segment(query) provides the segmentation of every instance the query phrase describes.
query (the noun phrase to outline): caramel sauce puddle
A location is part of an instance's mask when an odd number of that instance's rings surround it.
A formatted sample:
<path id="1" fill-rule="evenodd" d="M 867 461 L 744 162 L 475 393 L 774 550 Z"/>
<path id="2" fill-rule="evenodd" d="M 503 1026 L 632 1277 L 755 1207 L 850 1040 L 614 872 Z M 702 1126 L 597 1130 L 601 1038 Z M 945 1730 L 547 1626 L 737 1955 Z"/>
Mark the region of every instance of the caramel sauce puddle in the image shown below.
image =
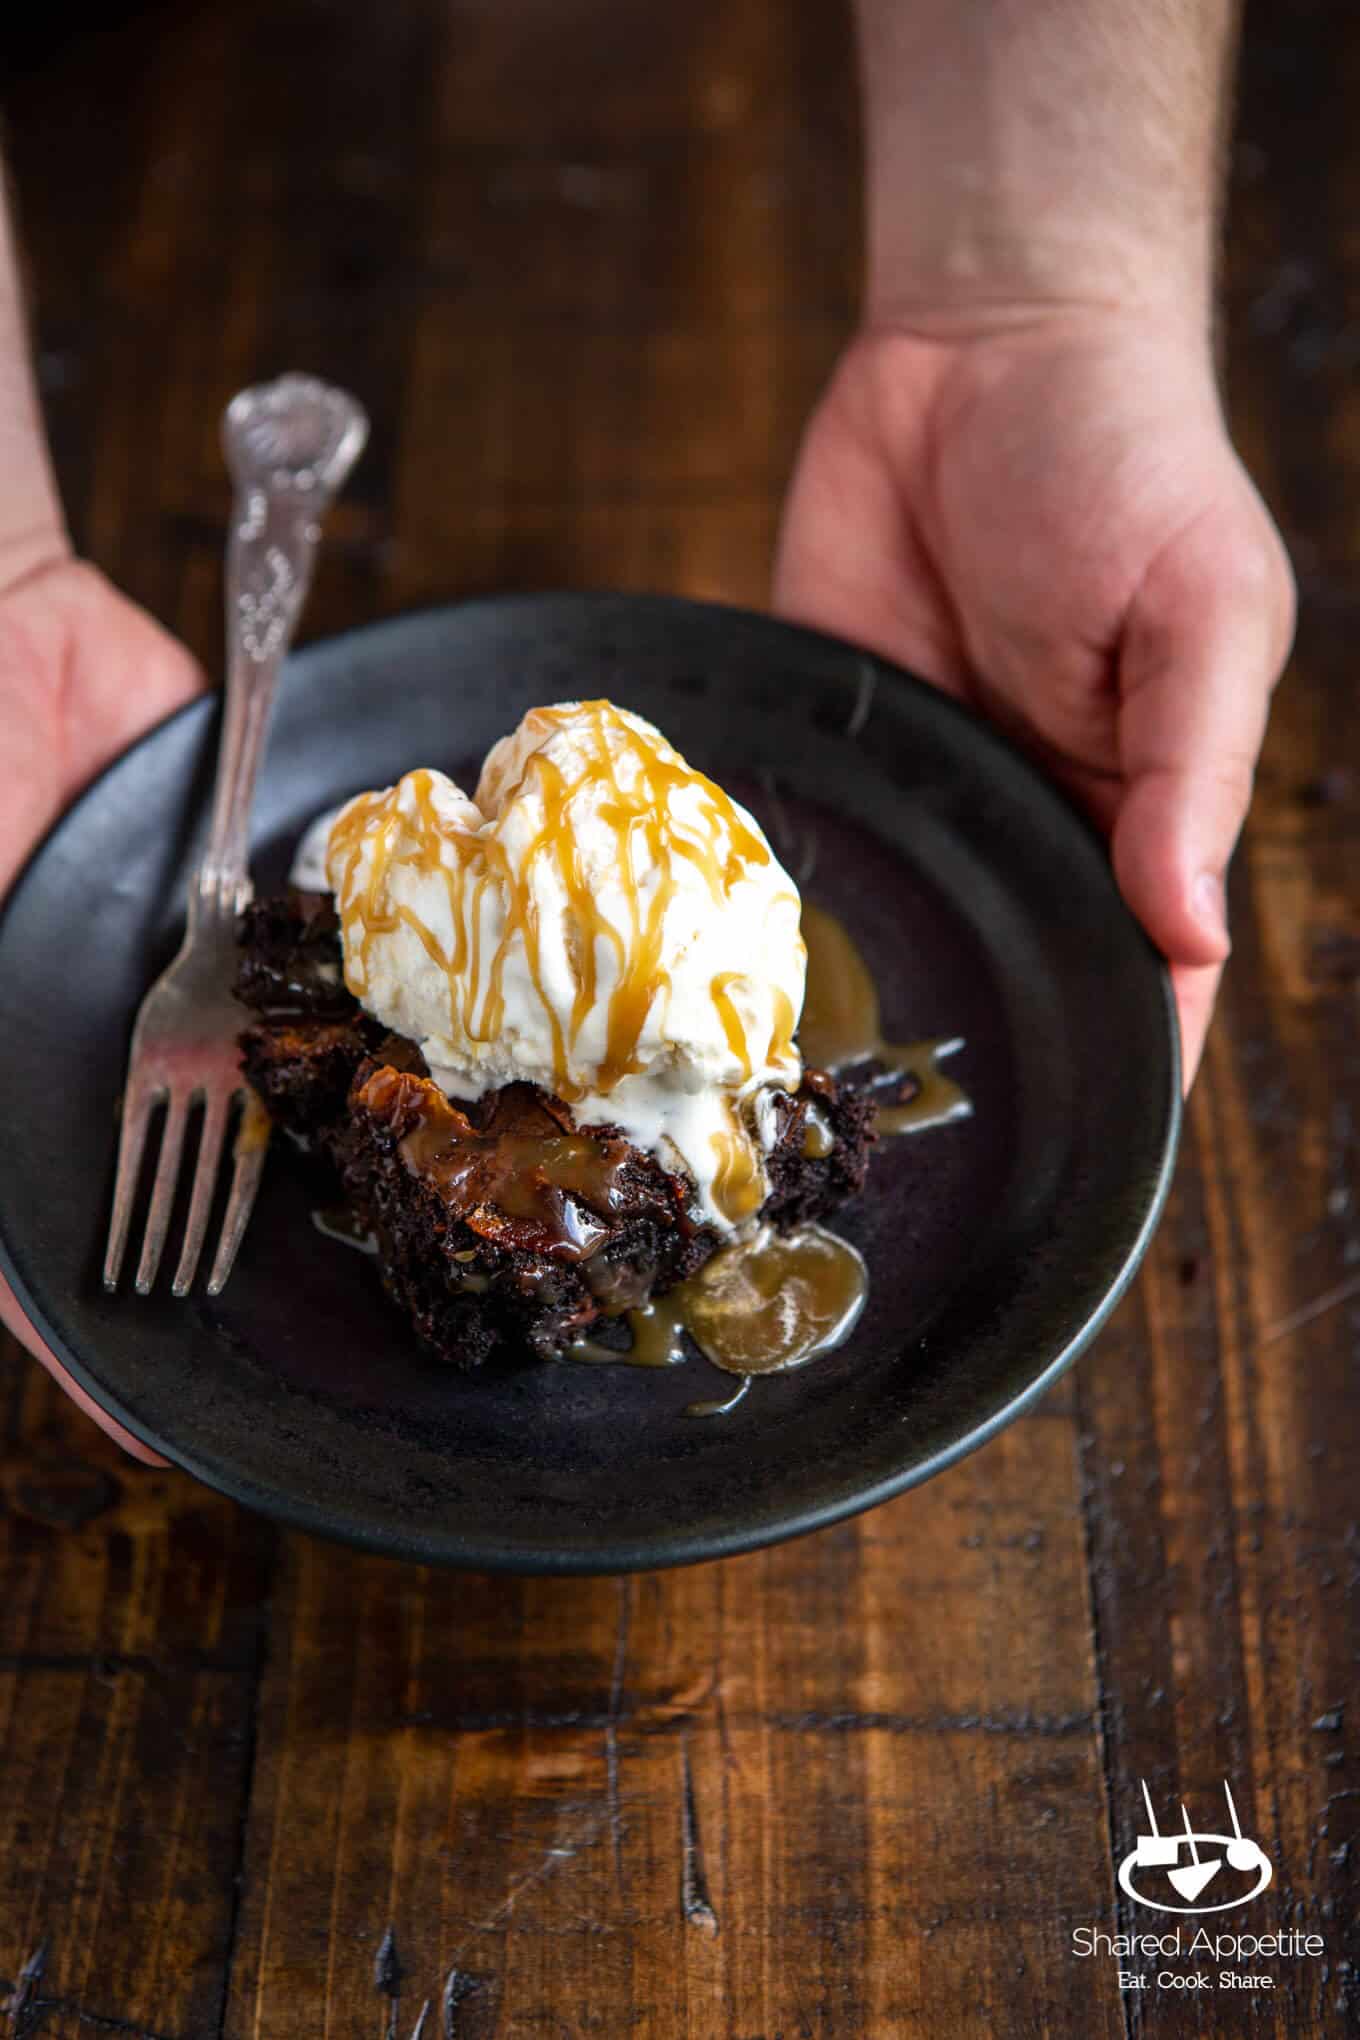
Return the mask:
<path id="1" fill-rule="evenodd" d="M 686 1333 L 714 1366 L 747 1382 L 754 1376 L 790 1370 L 839 1345 L 852 1330 L 867 1296 L 867 1272 L 860 1254 L 848 1243 L 819 1225 L 809 1224 L 785 1234 L 764 1226 L 753 1237 L 720 1249 L 696 1274 L 647 1306 L 627 1313 L 632 1341 L 628 1349 L 616 1349 L 591 1340 L 577 1341 L 565 1350 L 569 1360 L 663 1368 L 684 1362 Z M 687 1415 L 719 1414 L 734 1406 L 744 1389 L 722 1403 L 690 1404 Z"/>
<path id="2" fill-rule="evenodd" d="M 878 991 L 863 957 L 842 923 L 826 910 L 805 902 L 802 911 L 802 931 L 808 954 L 807 990 L 798 1039 L 806 1064 L 840 1074 L 858 1063 L 872 1062 L 879 1067 L 871 1086 L 876 1091 L 900 1088 L 904 1079 L 912 1079 L 916 1088 L 904 1102 L 878 1101 L 876 1123 L 880 1134 L 919 1132 L 972 1114 L 972 1103 L 959 1085 L 939 1069 L 939 1062 L 962 1046 L 961 1037 L 941 1037 L 897 1045 L 883 1039 Z"/>

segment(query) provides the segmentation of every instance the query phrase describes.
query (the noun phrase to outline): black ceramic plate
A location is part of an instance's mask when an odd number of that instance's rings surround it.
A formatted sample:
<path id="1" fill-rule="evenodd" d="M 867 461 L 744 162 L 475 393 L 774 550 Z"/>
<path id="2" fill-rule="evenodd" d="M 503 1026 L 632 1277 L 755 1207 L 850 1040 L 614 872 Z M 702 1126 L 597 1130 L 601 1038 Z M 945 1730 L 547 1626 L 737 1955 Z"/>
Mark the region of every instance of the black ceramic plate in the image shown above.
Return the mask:
<path id="1" fill-rule="evenodd" d="M 489 1381 L 453 1375 L 426 1361 L 382 1296 L 371 1263 L 313 1228 L 314 1193 L 284 1155 L 274 1155 L 238 1265 L 221 1299 L 172 1300 L 166 1270 L 153 1298 L 104 1294 L 99 1276 L 111 1187 L 118 1096 L 133 1011 L 175 945 L 216 752 L 216 709 L 204 701 L 173 717 L 113 765 L 57 827 L 26 868 L 0 925 L 0 1229 L 6 1269 L 43 1334 L 95 1397 L 132 1430 L 216 1487 L 292 1523 L 414 1559 L 530 1571 L 627 1569 L 713 1557 L 808 1530 L 893 1495 L 981 1443 L 1044 1390 L 1091 1337 L 1130 1278 L 1163 1202 L 1179 1122 L 1174 1013 L 1163 968 L 1120 902 L 1102 848 L 1043 780 L 996 736 L 930 689 L 848 646 L 753 615 L 668 599 L 571 595 L 496 600 L 411 616 L 306 649 L 288 669 L 257 805 L 255 867 L 260 890 L 283 879 L 297 832 L 324 805 L 425 762 L 472 780 L 484 751 L 533 704 L 602 693 L 654 720 L 692 761 L 752 802 L 806 892 L 845 920 L 876 971 L 890 1038 L 962 1033 L 967 1044 L 950 1066 L 976 1102 L 972 1119 L 882 1145 L 865 1194 L 838 1221 L 869 1261 L 872 1296 L 851 1342 L 803 1371 L 762 1380 L 728 1417 L 694 1419 L 684 1406 L 732 1386 L 699 1358 L 665 1373 L 549 1363 Z"/>

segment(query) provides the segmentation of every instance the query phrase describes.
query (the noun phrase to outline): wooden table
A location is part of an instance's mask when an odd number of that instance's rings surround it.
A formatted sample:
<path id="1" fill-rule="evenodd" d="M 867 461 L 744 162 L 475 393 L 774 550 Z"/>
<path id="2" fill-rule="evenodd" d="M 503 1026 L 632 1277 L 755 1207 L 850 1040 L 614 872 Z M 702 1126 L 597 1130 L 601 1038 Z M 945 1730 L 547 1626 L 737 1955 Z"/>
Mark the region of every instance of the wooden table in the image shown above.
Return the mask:
<path id="1" fill-rule="evenodd" d="M 1167 1215 L 1137 1287 L 1096 1347 L 1038 1410 L 917 1494 L 787 1548 L 673 1574 L 575 1583 L 432 1575 L 282 1534 L 183 1477 L 126 1463 L 11 1344 L 0 1357 L 5 1450 L 0 1553 L 0 1987 L 15 2034 L 173 2040 L 374 2036 L 614 2036 L 1342 2034 L 1360 2017 L 1357 1364 L 1360 1353 L 1360 711 L 1358 707 L 1359 29 L 1336 8 L 1261 5 L 1250 22 L 1228 237 L 1226 357 L 1239 442 L 1283 523 L 1302 580 L 1302 627 L 1232 889 L 1236 952 Z M 149 5 L 102 34 L 50 16 L 27 28 L 7 105 L 35 278 L 41 375 L 66 496 L 81 546 L 214 661 L 224 496 L 215 420 L 234 386 L 294 365 L 360 390 L 375 424 L 307 619 L 315 631 L 486 588 L 615 584 L 761 603 L 781 489 L 802 420 L 855 314 L 857 138 L 847 23 L 829 0 L 631 7 L 622 0 L 392 0 L 380 9 L 277 0 L 268 6 Z M 1214 1826 L 1225 1776 L 1277 1871 L 1267 1896 L 1215 1926 L 1318 1933 L 1324 1955 L 1243 1964 L 1274 1979 L 1270 1993 L 1118 1993 L 1116 1961 L 1074 1953 L 1073 1930 L 1167 1927 L 1116 1890 L 1148 1783 L 1158 1807 Z"/>

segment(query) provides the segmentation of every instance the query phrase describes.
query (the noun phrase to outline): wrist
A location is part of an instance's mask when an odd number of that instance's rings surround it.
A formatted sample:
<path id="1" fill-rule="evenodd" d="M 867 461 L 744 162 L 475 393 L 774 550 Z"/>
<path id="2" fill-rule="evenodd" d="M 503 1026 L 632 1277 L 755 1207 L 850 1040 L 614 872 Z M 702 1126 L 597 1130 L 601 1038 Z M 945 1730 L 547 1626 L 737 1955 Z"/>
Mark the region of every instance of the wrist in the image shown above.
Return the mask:
<path id="1" fill-rule="evenodd" d="M 1080 420 L 1112 437 L 1129 432 L 1149 455 L 1174 418 L 1176 434 L 1200 447 L 1226 441 L 1226 428 L 1214 355 L 1205 338 L 1126 306 L 1030 302 L 986 307 L 914 303 L 892 308 L 853 334 L 838 369 L 862 414 L 867 404 L 872 432 L 884 433 L 900 448 L 915 434 L 913 459 L 977 411 L 994 416 L 1000 390 L 1012 391 L 1017 417 L 1031 406 L 1045 417 L 1055 446 L 1068 440 Z M 923 440 L 921 420 L 933 421 Z"/>
<path id="2" fill-rule="evenodd" d="M 1119 294 L 1091 287 L 1037 287 L 1032 276 L 1007 273 L 984 286 L 962 291 L 938 279 L 914 277 L 874 286 L 867 293 L 856 338 L 874 340 L 896 337 L 950 349 L 1027 337 L 1038 344 L 1136 350 L 1176 358 L 1216 396 L 1217 382 L 1211 314 L 1194 302 L 1150 289 Z"/>
<path id="3" fill-rule="evenodd" d="M 35 576 L 72 559 L 73 549 L 59 508 L 52 514 L 27 517 L 21 505 L 12 518 L 6 518 L 4 505 L 0 502 L 0 598 Z"/>
<path id="4" fill-rule="evenodd" d="M 939 209 L 928 219 L 897 211 L 882 196 L 871 203 L 863 321 L 870 326 L 896 325 L 941 333 L 982 332 L 1048 318 L 1126 318 L 1166 332 L 1185 342 L 1209 345 L 1213 321 L 1213 237 L 1208 221 L 1152 244 L 1103 222 L 1063 216 L 1058 207 L 1038 208 L 1027 226 L 1005 216 L 1016 207 L 988 201 Z"/>

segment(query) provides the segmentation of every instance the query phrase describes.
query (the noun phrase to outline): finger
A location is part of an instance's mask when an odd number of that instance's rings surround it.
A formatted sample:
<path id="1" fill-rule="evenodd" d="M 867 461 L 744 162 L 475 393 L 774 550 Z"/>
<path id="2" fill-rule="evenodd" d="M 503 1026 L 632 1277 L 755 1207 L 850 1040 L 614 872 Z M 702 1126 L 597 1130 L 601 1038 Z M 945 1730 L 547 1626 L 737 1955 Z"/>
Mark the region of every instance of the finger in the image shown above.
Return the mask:
<path id="1" fill-rule="evenodd" d="M 0 1276 L 0 1319 L 17 1340 L 45 1367 L 73 1402 L 131 1457 L 145 1464 L 162 1467 L 171 1463 L 144 1444 L 109 1415 L 67 1371 L 53 1353 L 40 1339 L 24 1315 L 9 1285 Z"/>
<path id="2" fill-rule="evenodd" d="M 1197 1073 L 1222 974 L 1222 965 L 1199 967 L 1172 965 L 1171 976 L 1179 1015 L 1182 1050 L 1182 1091 L 1188 1094 Z"/>
<path id="3" fill-rule="evenodd" d="M 1222 963 L 1230 951 L 1223 886 L 1227 865 L 1247 810 L 1271 692 L 1287 654 L 1293 623 L 1292 587 L 1282 548 L 1262 509 L 1242 516 L 1202 519 L 1156 561 L 1130 611 L 1118 660 L 1120 760 L 1128 787 L 1115 822 L 1112 845 L 1116 875 L 1129 904 L 1171 962 L 1200 968 Z"/>

